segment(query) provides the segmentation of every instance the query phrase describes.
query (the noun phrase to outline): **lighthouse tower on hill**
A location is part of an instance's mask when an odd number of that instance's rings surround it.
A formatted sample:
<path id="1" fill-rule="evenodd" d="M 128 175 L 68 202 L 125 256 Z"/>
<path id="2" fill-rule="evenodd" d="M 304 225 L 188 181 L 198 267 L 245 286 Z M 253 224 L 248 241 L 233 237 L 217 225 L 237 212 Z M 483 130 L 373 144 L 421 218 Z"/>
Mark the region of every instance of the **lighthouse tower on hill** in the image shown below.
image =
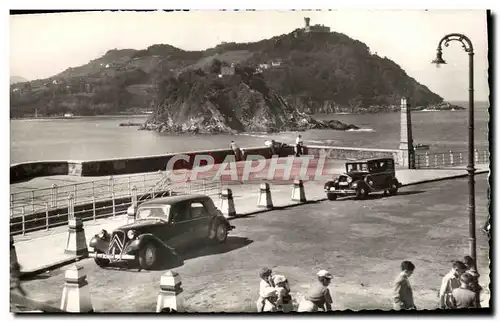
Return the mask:
<path id="1" fill-rule="evenodd" d="M 311 26 L 310 23 L 310 19 L 309 17 L 305 17 L 304 19 L 305 23 L 304 31 L 307 33 L 328 33 L 330 32 L 330 28 L 326 26 L 322 25 L 315 25 Z"/>

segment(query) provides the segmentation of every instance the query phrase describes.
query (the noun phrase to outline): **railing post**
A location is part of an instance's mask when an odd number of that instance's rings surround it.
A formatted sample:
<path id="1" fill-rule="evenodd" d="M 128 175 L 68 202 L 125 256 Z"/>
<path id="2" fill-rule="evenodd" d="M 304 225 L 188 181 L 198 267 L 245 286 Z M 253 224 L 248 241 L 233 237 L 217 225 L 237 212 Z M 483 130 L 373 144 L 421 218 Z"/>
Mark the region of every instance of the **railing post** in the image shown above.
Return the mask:
<path id="1" fill-rule="evenodd" d="M 131 196 L 131 179 L 129 175 L 128 180 L 128 188 L 129 196 Z"/>
<path id="2" fill-rule="evenodd" d="M 459 162 L 461 166 L 463 163 L 463 155 L 461 151 L 459 154 Z"/>
<path id="3" fill-rule="evenodd" d="M 10 214 L 11 218 L 13 214 L 14 200 L 14 194 L 10 194 Z"/>
<path id="4" fill-rule="evenodd" d="M 74 209 L 74 197 L 71 193 L 68 197 L 68 221 L 71 220 L 75 220 Z"/>
<path id="5" fill-rule="evenodd" d="M 430 167 L 430 162 L 428 152 L 426 152 L 425 155 L 425 167 L 428 168 Z"/>
<path id="6" fill-rule="evenodd" d="M 117 216 L 116 215 L 115 195 L 114 183 L 114 179 L 111 175 L 109 179 L 109 180 L 111 192 L 112 202 L 112 209 L 113 217 Z"/>
<path id="7" fill-rule="evenodd" d="M 143 177 L 143 194 L 146 193 L 146 174 L 144 174 Z"/>
<path id="8" fill-rule="evenodd" d="M 57 206 L 58 191 L 58 187 L 57 184 L 53 184 L 52 186 L 51 197 L 51 204 L 52 208 L 56 208 Z"/>
<path id="9" fill-rule="evenodd" d="M 21 209 L 22 223 L 22 234 L 24 237 L 25 233 L 25 206 L 23 205 Z"/>
<path id="10" fill-rule="evenodd" d="M 438 154 L 434 154 L 434 167 L 437 168 L 438 166 Z"/>
<path id="11" fill-rule="evenodd" d="M 35 211 L 35 190 L 32 190 L 31 194 L 31 198 L 32 212 L 34 215 Z"/>
<path id="12" fill-rule="evenodd" d="M 46 210 L 45 208 L 46 214 L 46 229 L 44 230 L 48 231 L 49 229 L 49 205 L 50 204 L 46 203 Z"/>
<path id="13" fill-rule="evenodd" d="M 77 184 L 75 184 L 74 187 L 73 191 L 74 201 L 76 204 L 77 200 Z"/>
<path id="14" fill-rule="evenodd" d="M 484 163 L 489 163 L 488 156 L 488 152 L 486 149 L 484 152 Z"/>
<path id="15" fill-rule="evenodd" d="M 475 163 L 479 163 L 479 154 L 478 149 L 475 149 Z"/>
<path id="16" fill-rule="evenodd" d="M 95 183 L 96 182 L 92 181 L 92 196 L 93 212 L 93 217 L 94 223 L 96 220 L 96 207 L 95 190 Z"/>
<path id="17" fill-rule="evenodd" d="M 442 155 L 442 166 L 445 167 L 446 167 L 445 156 L 444 152 Z"/>
<path id="18" fill-rule="evenodd" d="M 111 192 L 112 190 L 113 180 L 113 176 L 109 176 L 108 181 L 108 192 Z"/>
<path id="19" fill-rule="evenodd" d="M 453 152 L 450 150 L 449 149 L 450 161 L 451 166 L 454 166 L 454 159 Z"/>
<path id="20" fill-rule="evenodd" d="M 137 207 L 137 189 L 135 185 L 133 185 L 131 189 L 131 203 L 135 210 Z"/>

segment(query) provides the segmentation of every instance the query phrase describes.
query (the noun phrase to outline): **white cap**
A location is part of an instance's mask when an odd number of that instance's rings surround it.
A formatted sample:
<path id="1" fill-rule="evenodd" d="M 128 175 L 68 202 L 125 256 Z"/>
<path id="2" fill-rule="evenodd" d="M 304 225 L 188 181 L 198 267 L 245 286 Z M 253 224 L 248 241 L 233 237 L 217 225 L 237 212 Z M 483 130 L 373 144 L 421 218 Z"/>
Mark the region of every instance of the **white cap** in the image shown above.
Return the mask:
<path id="1" fill-rule="evenodd" d="M 317 276 L 320 277 L 324 277 L 330 279 L 334 278 L 333 277 L 328 271 L 322 269 L 318 273 L 317 271 Z"/>
<path id="2" fill-rule="evenodd" d="M 275 284 L 282 283 L 282 282 L 286 282 L 286 280 L 287 280 L 285 276 L 281 275 L 275 275 L 274 277 L 273 275 L 273 280 Z"/>

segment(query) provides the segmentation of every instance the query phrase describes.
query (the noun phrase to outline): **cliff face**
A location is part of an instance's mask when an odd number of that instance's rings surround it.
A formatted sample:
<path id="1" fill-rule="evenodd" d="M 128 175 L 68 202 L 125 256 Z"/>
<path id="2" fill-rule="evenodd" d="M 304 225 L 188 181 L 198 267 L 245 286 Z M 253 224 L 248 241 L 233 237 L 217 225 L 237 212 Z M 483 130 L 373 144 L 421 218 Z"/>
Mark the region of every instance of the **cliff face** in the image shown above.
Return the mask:
<path id="1" fill-rule="evenodd" d="M 69 112 L 80 115 L 114 114 L 124 112 L 138 112 L 166 105 L 163 85 L 172 86 L 183 85 L 168 80 L 200 70 L 210 74 L 222 73 L 222 67 L 228 70 L 233 63 L 243 69 L 251 69 L 265 80 L 266 86 L 287 103 L 277 103 L 275 98 L 257 89 L 263 96 L 250 91 L 228 97 L 218 92 L 217 100 L 229 100 L 235 110 L 239 108 L 238 102 L 243 102 L 242 107 L 265 104 L 271 108 L 283 104 L 306 113 L 331 112 L 372 113 L 399 110 L 399 101 L 402 96 L 410 97 L 415 106 L 433 106 L 442 102 L 442 98 L 406 74 L 404 70 L 390 59 L 373 54 L 365 44 L 340 33 L 305 33 L 300 28 L 290 33 L 252 43 L 225 43 L 203 51 L 187 51 L 168 45 L 154 45 L 144 50 L 125 49 L 108 51 L 105 55 L 79 67 L 71 68 L 49 79 L 32 81 L 11 86 L 11 116 L 25 116 L 31 114 L 37 109 L 39 115 L 55 115 Z M 280 128 L 285 122 L 280 115 L 273 124 L 263 128 L 276 126 Z M 175 104 L 189 107 L 192 103 L 169 99 L 169 104 Z M 230 128 L 259 127 L 235 123 Z M 214 106 L 226 106 L 220 102 L 214 103 L 214 97 L 207 101 Z M 204 109 L 210 110 L 205 100 L 196 99 L 204 104 Z M 248 81 L 244 80 L 251 90 L 256 91 Z M 222 116 L 230 112 L 222 109 Z M 237 82 L 230 87 L 236 89 Z"/>
<path id="2" fill-rule="evenodd" d="M 217 73 L 206 73 L 201 70 L 187 72 L 176 78 L 172 77 L 164 81 L 161 85 L 162 101 L 157 108 L 154 115 L 145 125 L 142 129 L 156 130 L 161 132 L 180 133 L 204 133 L 257 132 L 274 132 L 295 130 L 299 131 L 314 128 L 330 128 L 343 130 L 358 127 L 337 122 L 327 123 L 314 120 L 309 116 L 290 105 L 278 94 L 274 90 L 269 88 L 261 76 L 254 74 L 252 70 L 237 68 L 235 75 L 220 78 Z"/>

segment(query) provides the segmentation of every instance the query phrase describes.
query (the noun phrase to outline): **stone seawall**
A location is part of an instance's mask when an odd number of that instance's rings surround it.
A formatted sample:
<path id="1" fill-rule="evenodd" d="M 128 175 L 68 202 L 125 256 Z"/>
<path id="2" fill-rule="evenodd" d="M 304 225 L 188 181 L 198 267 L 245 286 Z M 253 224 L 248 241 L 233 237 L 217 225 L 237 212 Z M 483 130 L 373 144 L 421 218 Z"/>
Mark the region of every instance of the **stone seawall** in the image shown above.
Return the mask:
<path id="1" fill-rule="evenodd" d="M 343 147 L 325 146 L 308 146 L 304 148 L 304 153 L 310 155 L 318 156 L 325 153 L 328 158 L 342 160 L 359 160 L 377 158 L 394 158 L 395 163 L 398 164 L 398 156 L 401 151 L 394 149 L 382 149 L 360 148 Z"/>
<path id="2" fill-rule="evenodd" d="M 168 162 L 175 156 L 183 154 L 189 156 L 189 161 L 179 159 L 174 164 L 174 169 L 192 169 L 195 159 L 197 155 L 209 155 L 213 157 L 216 164 L 222 163 L 227 156 L 233 154 L 232 149 L 217 149 L 219 150 L 199 151 L 183 152 L 152 156 L 115 159 L 96 160 L 86 161 L 58 161 L 38 162 L 14 164 L 10 169 L 10 184 L 13 184 L 25 181 L 38 177 L 61 175 L 88 176 L 102 176 L 121 175 L 154 172 L 161 170 L 165 170 Z M 250 155 L 260 155 L 267 159 L 272 158 L 271 151 L 268 147 L 252 147 L 250 148 L 243 148 L 245 156 Z M 285 157 L 294 153 L 293 147 L 286 147 L 280 151 L 280 157 Z"/>
<path id="3" fill-rule="evenodd" d="M 165 169 L 168 162 L 174 157 L 183 154 L 189 156 L 189 161 L 178 159 L 174 164 L 174 169 L 192 169 L 197 155 L 209 155 L 213 157 L 216 164 L 222 163 L 227 156 L 233 154 L 233 150 L 227 149 L 204 151 L 195 151 L 152 156 L 114 159 L 83 161 L 51 161 L 13 164 L 10 169 L 10 183 L 13 184 L 39 177 L 59 175 L 88 176 L 110 176 L 154 172 Z M 393 157 L 397 164 L 399 150 L 320 146 L 305 146 L 303 154 L 318 156 L 322 153 L 326 154 L 328 158 L 342 160 L 355 160 L 385 157 Z M 245 157 L 249 155 L 259 155 L 267 159 L 272 158 L 271 151 L 268 147 L 243 148 Z M 280 150 L 280 157 L 285 157 L 294 154 L 294 149 L 291 145 Z"/>

